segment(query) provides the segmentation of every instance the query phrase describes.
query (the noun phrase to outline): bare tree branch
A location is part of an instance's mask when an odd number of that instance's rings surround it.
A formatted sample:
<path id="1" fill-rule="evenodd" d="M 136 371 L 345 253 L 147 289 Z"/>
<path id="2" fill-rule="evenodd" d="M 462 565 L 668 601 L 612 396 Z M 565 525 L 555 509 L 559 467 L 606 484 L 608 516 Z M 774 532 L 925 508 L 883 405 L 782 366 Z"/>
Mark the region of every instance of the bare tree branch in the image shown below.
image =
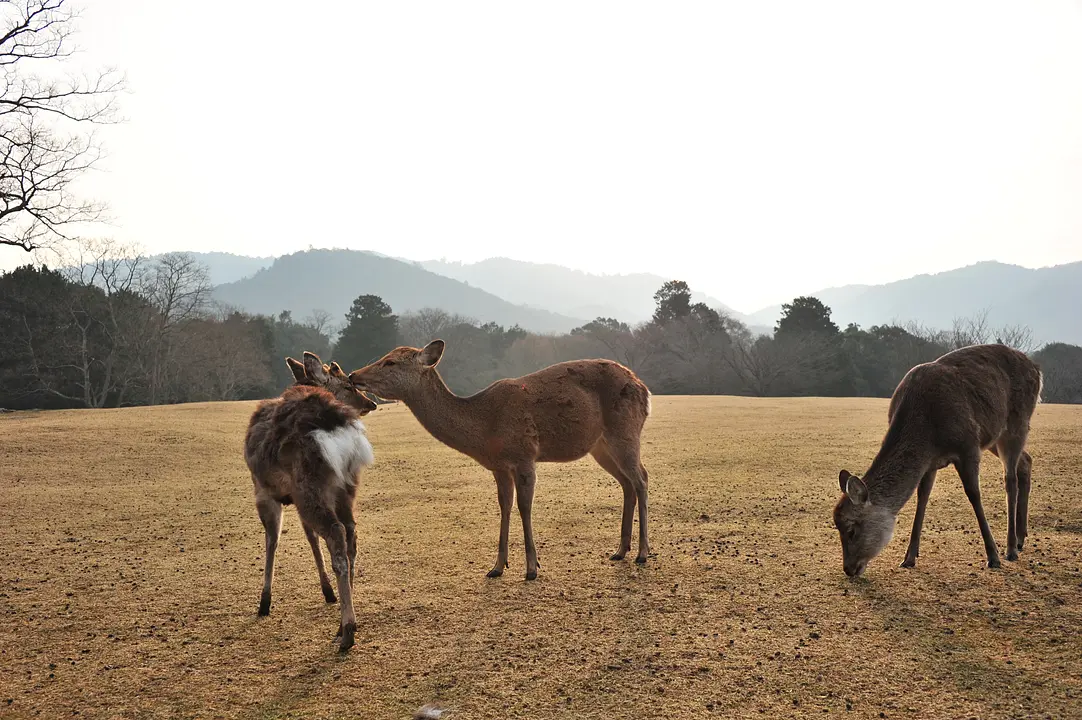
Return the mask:
<path id="1" fill-rule="evenodd" d="M 65 0 L 0 0 L 0 244 L 29 251 L 71 238 L 67 228 L 79 223 L 100 221 L 104 211 L 102 204 L 77 198 L 72 191 L 73 182 L 96 164 L 103 155 L 94 135 L 81 129 L 86 124 L 117 122 L 116 96 L 124 89 L 124 80 L 117 72 L 108 69 L 92 75 L 60 77 L 66 59 L 76 50 L 71 40 L 76 16 Z"/>

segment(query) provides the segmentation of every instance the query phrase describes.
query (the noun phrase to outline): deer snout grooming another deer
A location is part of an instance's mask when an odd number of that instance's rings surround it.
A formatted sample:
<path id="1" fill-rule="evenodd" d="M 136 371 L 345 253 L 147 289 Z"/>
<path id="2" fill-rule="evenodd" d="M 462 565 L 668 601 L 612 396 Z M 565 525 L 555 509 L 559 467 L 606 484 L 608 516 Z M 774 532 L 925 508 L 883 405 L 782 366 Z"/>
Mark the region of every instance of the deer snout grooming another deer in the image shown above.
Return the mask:
<path id="1" fill-rule="evenodd" d="M 351 598 L 356 554 L 355 522 L 353 512 L 359 469 L 374 463 L 373 451 L 359 418 L 375 409 L 377 405 L 356 388 L 337 364 L 325 365 L 313 354 L 305 351 L 303 363 L 286 358 L 296 382 L 279 397 L 261 403 L 251 417 L 245 443 L 245 458 L 253 479 L 258 514 L 265 529 L 266 563 L 259 615 L 269 615 L 275 553 L 281 530 L 282 506 L 294 503 L 315 559 L 323 594 L 328 604 L 337 600 L 325 569 L 318 538 L 323 537 L 329 549 L 341 606 L 340 650 L 347 650 L 353 645 L 356 622 Z"/>
<path id="2" fill-rule="evenodd" d="M 537 462 L 571 462 L 589 454 L 623 487 L 623 509 L 620 546 L 611 559 L 622 560 L 630 549 L 633 518 L 637 504 L 639 516 L 638 564 L 646 563 L 649 554 L 647 472 L 640 460 L 640 436 L 650 409 L 650 391 L 629 368 L 608 360 L 583 360 L 560 363 L 520 378 L 500 380 L 470 397 L 458 397 L 448 389 L 436 369 L 446 347 L 442 340 L 434 340 L 424 348 L 398 347 L 374 363 L 349 374 L 354 385 L 385 399 L 403 401 L 425 429 L 438 440 L 476 460 L 495 476 L 501 515 L 499 547 L 496 562 L 488 577 L 499 577 L 507 566 L 510 507 L 516 496 L 523 527 L 527 580 L 536 579 L 538 565 L 531 518 Z"/>
<path id="3" fill-rule="evenodd" d="M 912 532 L 903 567 L 915 567 L 924 515 L 937 471 L 953 463 L 977 518 L 990 569 L 1000 567 L 1000 556 L 983 510 L 978 474 L 982 451 L 988 449 L 999 457 L 1005 470 L 1008 518 L 1007 560 L 1015 561 L 1027 535 L 1032 460 L 1025 447 L 1034 410 L 1040 401 L 1042 377 L 1038 366 L 1023 353 L 999 344 L 964 347 L 911 369 L 897 386 L 888 408 L 889 426 L 880 450 L 863 480 L 843 469 L 838 477 L 843 494 L 834 510 L 834 521 L 841 538 L 844 571 L 853 578 L 862 574 L 870 561 L 884 549 L 891 539 L 899 512 L 916 489 L 918 497 Z"/>

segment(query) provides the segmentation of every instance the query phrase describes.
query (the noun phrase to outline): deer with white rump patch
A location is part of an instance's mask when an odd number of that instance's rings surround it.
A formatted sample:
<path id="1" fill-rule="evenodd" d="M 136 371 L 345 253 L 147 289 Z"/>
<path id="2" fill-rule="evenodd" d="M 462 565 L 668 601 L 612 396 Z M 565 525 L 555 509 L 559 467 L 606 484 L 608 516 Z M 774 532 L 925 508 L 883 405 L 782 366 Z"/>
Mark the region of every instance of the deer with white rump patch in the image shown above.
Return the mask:
<path id="1" fill-rule="evenodd" d="M 968 346 L 946 354 L 935 361 L 913 367 L 895 389 L 888 409 L 889 427 L 880 450 L 863 480 L 843 469 L 838 477 L 843 495 L 834 509 L 834 521 L 841 538 L 844 572 L 853 578 L 863 573 L 869 561 L 881 552 L 891 539 L 899 512 L 916 489 L 918 497 L 912 532 L 903 567 L 914 567 L 919 553 L 920 536 L 926 508 L 938 469 L 954 464 L 977 519 L 990 568 L 1000 568 L 1000 556 L 982 507 L 979 479 L 981 452 L 986 449 L 999 456 L 1005 471 L 1008 517 L 1007 560 L 1016 561 L 1028 532 L 1028 514 L 1032 461 L 1025 449 L 1031 418 L 1040 400 L 1042 377 L 1038 366 L 1023 353 L 1001 344 Z"/>
<path id="2" fill-rule="evenodd" d="M 646 563 L 649 554 L 647 472 L 640 460 L 640 436 L 650 409 L 650 391 L 629 368 L 608 360 L 583 360 L 560 363 L 520 378 L 500 380 L 470 397 L 459 397 L 448 389 L 436 369 L 446 346 L 442 340 L 434 340 L 424 348 L 398 347 L 379 360 L 348 375 L 351 383 L 381 398 L 403 401 L 434 438 L 469 456 L 493 473 L 496 480 L 501 517 L 498 557 L 488 577 L 499 577 L 508 565 L 508 541 L 511 504 L 516 497 L 523 526 L 527 580 L 536 579 L 538 565 L 531 518 L 537 462 L 570 462 L 589 454 L 618 481 L 624 491 L 620 547 L 611 560 L 622 560 L 630 548 L 633 519 L 637 503 L 639 515 L 638 564 Z"/>
<path id="3" fill-rule="evenodd" d="M 353 510 L 359 470 L 373 463 L 373 451 L 359 418 L 377 408 L 376 404 L 350 383 L 338 364 L 324 365 L 315 354 L 305 352 L 303 364 L 287 357 L 296 382 L 279 397 L 261 402 L 251 418 L 245 442 L 245 458 L 253 479 L 257 511 L 265 529 L 266 561 L 259 615 L 269 615 L 275 554 L 281 530 L 282 505 L 294 504 L 314 556 L 324 597 L 329 604 L 337 600 L 325 570 L 319 537 L 327 542 L 340 600 L 339 648 L 344 651 L 353 645 L 356 622 L 351 598 L 356 552 L 355 524 Z"/>

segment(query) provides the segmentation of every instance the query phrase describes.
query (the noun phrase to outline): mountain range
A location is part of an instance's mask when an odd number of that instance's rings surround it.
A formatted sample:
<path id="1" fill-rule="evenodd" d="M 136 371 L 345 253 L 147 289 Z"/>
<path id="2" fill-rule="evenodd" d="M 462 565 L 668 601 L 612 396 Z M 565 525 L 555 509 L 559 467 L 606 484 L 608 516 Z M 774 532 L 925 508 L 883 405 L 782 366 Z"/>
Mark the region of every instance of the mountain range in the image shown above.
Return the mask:
<path id="1" fill-rule="evenodd" d="M 580 320 L 546 310 L 517 305 L 484 290 L 429 271 L 418 265 L 374 253 L 349 250 L 325 250 L 317 249 L 282 256 L 251 276 L 217 286 L 214 291 L 215 298 L 224 304 L 254 313 L 275 314 L 289 309 L 296 318 L 304 318 L 316 309 L 328 311 L 337 319 L 343 319 L 355 298 L 363 294 L 377 294 L 399 314 L 427 307 L 434 307 L 473 318 L 482 322 L 492 321 L 505 326 L 516 325 L 539 333 L 562 333 L 582 324 Z"/>
<path id="2" fill-rule="evenodd" d="M 484 289 L 513 303 L 547 309 L 577 318 L 613 317 L 633 325 L 652 318 L 655 307 L 653 295 L 667 281 L 672 279 L 649 273 L 639 273 L 623 275 L 595 275 L 553 264 L 538 264 L 502 258 L 493 258 L 470 264 L 434 260 L 418 263 L 425 269 Z M 742 315 L 717 299 L 693 290 L 692 302 L 702 302 L 742 320 Z"/>
<path id="3" fill-rule="evenodd" d="M 595 275 L 558 266 L 498 258 L 467 264 L 437 260 L 414 262 L 359 250 L 311 250 L 275 258 L 246 258 L 223 253 L 195 254 L 210 267 L 216 297 L 222 302 L 252 312 L 272 314 L 287 309 L 302 318 L 318 307 L 341 319 L 357 294 L 378 294 L 399 313 L 430 306 L 507 326 L 516 324 L 536 332 L 564 332 L 598 316 L 611 317 L 633 324 L 647 320 L 653 312 L 653 294 L 668 278 L 646 273 L 623 275 Z M 1032 269 L 995 262 L 982 262 L 962 268 L 914 277 L 882 285 L 851 285 L 793 294 L 816 296 L 833 310 L 833 319 L 841 328 L 852 322 L 867 327 L 876 324 L 913 321 L 929 327 L 949 328 L 955 319 L 987 311 L 991 326 L 1027 325 L 1038 342 L 1063 341 L 1082 345 L 1082 262 Z M 726 312 L 760 332 L 770 332 L 781 313 L 780 304 L 742 315 L 714 297 L 696 293 L 694 299 Z"/>
<path id="4" fill-rule="evenodd" d="M 866 327 L 876 324 L 913 321 L 932 328 L 950 328 L 955 318 L 966 318 L 987 311 L 989 324 L 993 327 L 1012 325 L 1028 326 L 1038 343 L 1057 341 L 1082 344 L 1082 262 L 1035 269 L 989 261 L 935 274 L 924 274 L 882 285 L 850 285 L 802 294 L 815 296 L 832 309 L 832 319 L 842 329 L 851 322 Z M 748 315 L 746 319 L 750 324 L 773 325 L 781 314 L 781 306 L 772 306 Z"/>

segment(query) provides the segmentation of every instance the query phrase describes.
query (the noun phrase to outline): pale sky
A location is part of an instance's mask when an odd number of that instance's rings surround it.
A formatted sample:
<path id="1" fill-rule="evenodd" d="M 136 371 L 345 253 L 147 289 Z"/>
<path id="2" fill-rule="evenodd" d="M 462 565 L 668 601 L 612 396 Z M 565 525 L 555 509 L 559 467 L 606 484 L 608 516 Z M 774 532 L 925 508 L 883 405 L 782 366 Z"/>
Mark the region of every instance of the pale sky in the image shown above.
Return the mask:
<path id="1" fill-rule="evenodd" d="M 79 42 L 87 51 L 79 62 L 113 64 L 126 71 L 131 89 L 122 102 L 128 122 L 104 133 L 110 156 L 84 185 L 88 193 L 109 203 L 116 224 L 98 233 L 141 243 L 150 253 L 179 248 L 274 256 L 315 245 L 366 249 L 414 259 L 477 260 L 496 255 L 611 273 L 649 270 L 680 279 L 744 312 L 818 288 L 856 282 L 877 283 L 992 259 L 1033 267 L 1082 260 L 1082 3 L 1076 1 L 956 2 L 547 2 L 171 3 L 142 0 L 94 0 L 86 5 Z M 14 250 L 2 249 L 0 267 L 25 260 Z"/>

